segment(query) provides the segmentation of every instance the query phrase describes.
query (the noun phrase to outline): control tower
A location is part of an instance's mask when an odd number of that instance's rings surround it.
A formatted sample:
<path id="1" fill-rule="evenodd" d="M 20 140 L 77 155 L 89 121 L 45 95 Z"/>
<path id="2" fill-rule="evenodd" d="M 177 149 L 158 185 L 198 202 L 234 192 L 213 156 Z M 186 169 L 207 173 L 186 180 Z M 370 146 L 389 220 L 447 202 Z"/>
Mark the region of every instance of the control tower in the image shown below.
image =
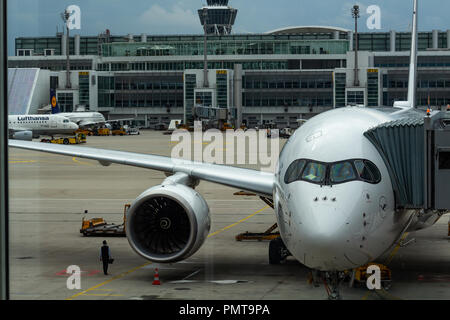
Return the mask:
<path id="1" fill-rule="evenodd" d="M 206 34 L 225 35 L 230 34 L 236 18 L 238 10 L 228 6 L 228 0 L 207 0 L 207 5 L 202 8 L 198 10 L 199 15 L 202 26 L 205 27 L 205 20 L 206 22 Z"/>

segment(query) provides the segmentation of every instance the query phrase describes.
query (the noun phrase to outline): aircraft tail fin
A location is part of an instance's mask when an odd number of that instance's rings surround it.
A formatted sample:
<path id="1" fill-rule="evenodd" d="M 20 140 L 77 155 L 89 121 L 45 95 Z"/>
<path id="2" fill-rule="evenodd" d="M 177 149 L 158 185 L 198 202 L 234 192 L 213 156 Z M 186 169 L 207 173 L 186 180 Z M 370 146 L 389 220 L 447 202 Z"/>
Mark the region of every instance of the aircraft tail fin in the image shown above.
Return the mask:
<path id="1" fill-rule="evenodd" d="M 60 109 L 56 98 L 56 93 L 54 89 L 50 89 L 50 98 L 52 114 L 56 114 L 60 113 Z"/>
<path id="2" fill-rule="evenodd" d="M 410 67 L 409 65 L 408 93 L 407 101 L 398 101 L 394 103 L 394 107 L 398 107 L 404 109 L 409 109 L 417 107 L 416 102 L 417 102 L 416 98 L 417 68 L 418 37 L 418 0 L 414 0 L 413 18 L 411 42 Z"/>

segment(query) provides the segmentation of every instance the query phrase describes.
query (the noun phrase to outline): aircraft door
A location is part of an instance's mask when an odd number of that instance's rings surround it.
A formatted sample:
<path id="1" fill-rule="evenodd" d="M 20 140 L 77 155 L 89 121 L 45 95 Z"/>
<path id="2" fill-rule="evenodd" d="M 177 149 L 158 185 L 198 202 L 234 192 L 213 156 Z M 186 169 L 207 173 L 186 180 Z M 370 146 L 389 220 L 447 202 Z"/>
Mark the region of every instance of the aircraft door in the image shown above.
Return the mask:
<path id="1" fill-rule="evenodd" d="M 57 128 L 57 124 L 56 119 L 50 119 L 50 127 L 53 128 Z"/>

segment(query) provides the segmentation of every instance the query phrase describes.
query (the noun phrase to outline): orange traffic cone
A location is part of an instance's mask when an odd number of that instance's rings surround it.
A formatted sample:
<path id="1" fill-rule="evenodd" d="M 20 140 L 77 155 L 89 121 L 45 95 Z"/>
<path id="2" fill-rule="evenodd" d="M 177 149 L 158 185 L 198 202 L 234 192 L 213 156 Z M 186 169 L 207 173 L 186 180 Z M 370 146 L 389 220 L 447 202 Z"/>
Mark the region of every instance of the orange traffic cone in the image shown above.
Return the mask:
<path id="1" fill-rule="evenodd" d="M 157 269 L 156 267 L 154 276 L 154 280 L 152 284 L 153 285 L 161 285 L 161 283 L 159 279 L 158 267 Z"/>

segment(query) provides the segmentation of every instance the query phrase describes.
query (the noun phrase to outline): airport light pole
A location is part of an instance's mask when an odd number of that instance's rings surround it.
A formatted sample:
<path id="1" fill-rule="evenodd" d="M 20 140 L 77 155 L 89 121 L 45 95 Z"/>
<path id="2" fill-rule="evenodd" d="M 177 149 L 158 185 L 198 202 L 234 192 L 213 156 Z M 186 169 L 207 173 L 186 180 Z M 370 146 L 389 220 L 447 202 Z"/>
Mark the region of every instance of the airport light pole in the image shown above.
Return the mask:
<path id="1" fill-rule="evenodd" d="M 71 15 L 71 13 L 66 9 L 61 15 L 62 18 L 66 26 L 66 37 L 67 35 L 66 42 L 66 52 L 67 56 L 66 61 L 66 72 L 67 70 L 66 77 L 66 87 L 67 89 L 71 89 L 70 75 L 70 48 L 69 19 Z"/>
<path id="2" fill-rule="evenodd" d="M 7 70 L 6 25 L 6 0 L 0 0 L 0 300 L 9 300 L 9 271 L 8 238 L 8 169 L 7 165 L 8 157 L 7 110 Z"/>
<path id="3" fill-rule="evenodd" d="M 354 79 L 354 85 L 355 87 L 359 87 L 359 83 L 358 64 L 358 43 L 359 45 L 358 38 L 358 20 L 360 17 L 360 9 L 358 5 L 354 5 L 351 11 L 352 11 L 352 16 L 355 20 L 355 58 Z"/>

